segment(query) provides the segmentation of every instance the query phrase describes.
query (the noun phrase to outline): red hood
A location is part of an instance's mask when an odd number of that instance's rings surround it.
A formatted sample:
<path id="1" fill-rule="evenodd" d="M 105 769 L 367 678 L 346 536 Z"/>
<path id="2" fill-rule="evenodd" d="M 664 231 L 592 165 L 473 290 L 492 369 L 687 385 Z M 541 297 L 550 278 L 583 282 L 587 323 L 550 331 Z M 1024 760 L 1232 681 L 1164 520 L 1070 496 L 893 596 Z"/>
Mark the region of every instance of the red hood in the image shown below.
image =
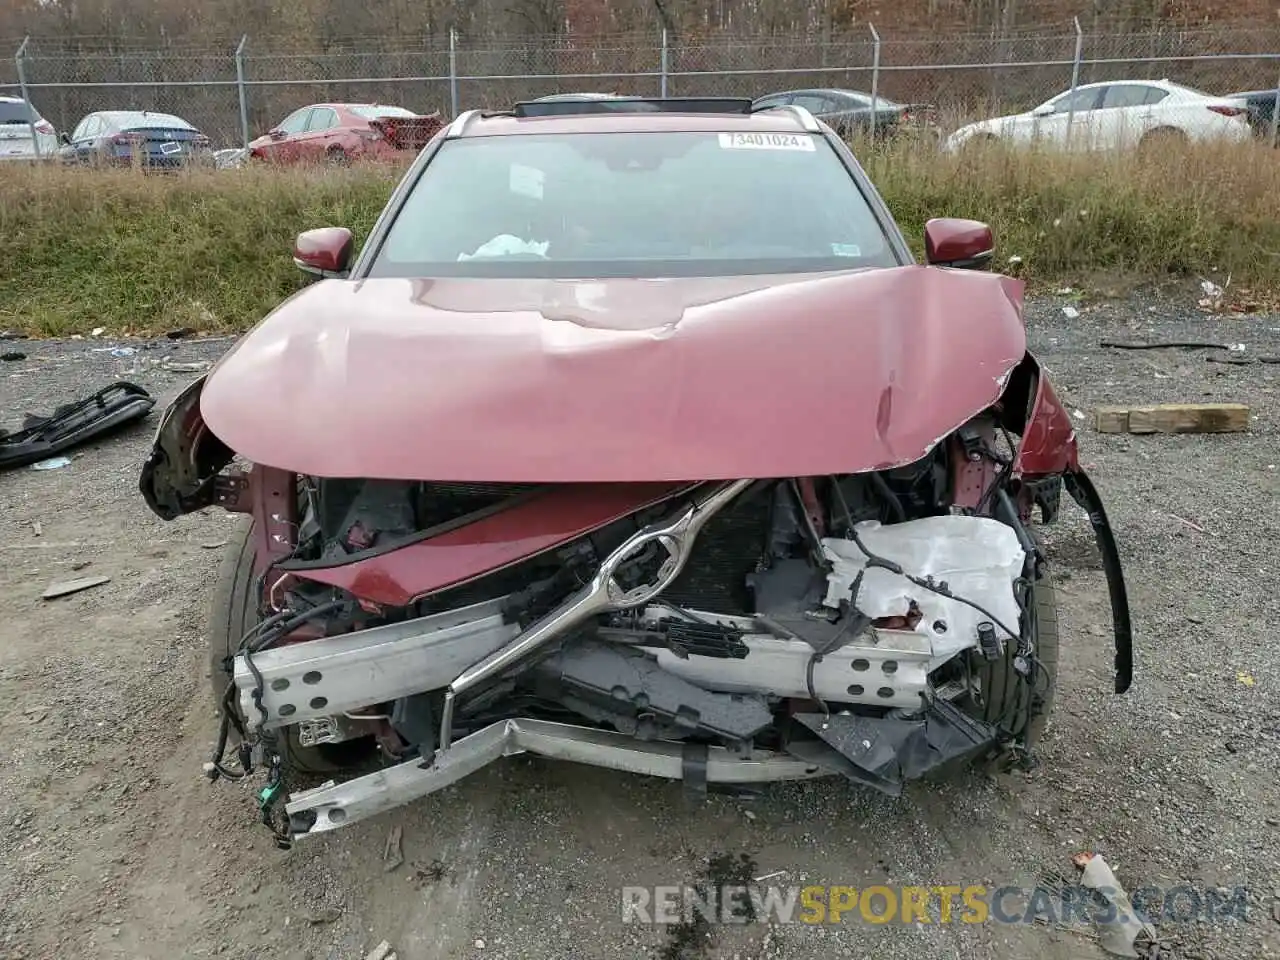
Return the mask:
<path id="1" fill-rule="evenodd" d="M 316 476 L 502 482 L 636 482 L 820 475 L 882 469 L 916 460 L 947 434 L 999 397 L 1006 375 L 1025 354 L 1020 282 L 986 273 L 913 266 L 802 277 L 580 281 L 406 280 L 326 281 L 310 286 L 278 308 L 234 347 L 210 373 L 200 404 L 206 424 L 226 445 L 251 461 Z"/>

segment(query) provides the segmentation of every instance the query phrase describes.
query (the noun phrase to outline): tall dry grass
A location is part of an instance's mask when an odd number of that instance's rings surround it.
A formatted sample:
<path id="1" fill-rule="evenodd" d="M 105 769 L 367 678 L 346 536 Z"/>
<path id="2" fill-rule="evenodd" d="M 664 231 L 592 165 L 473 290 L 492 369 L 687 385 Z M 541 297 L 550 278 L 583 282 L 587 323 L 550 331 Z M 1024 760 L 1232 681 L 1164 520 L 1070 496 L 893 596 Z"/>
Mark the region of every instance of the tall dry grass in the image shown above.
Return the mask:
<path id="1" fill-rule="evenodd" d="M 321 225 L 348 225 L 363 239 L 389 195 L 399 172 L 385 169 L 246 170 L 149 177 L 135 172 L 6 168 L 0 177 L 0 327 L 61 336 L 101 326 L 114 333 L 154 331 L 183 326 L 206 330 L 238 330 L 249 326 L 300 285 L 289 251 L 296 232 Z M 1258 146 L 1204 146 L 1151 155 L 1067 155 L 988 148 L 949 157 L 918 143 L 857 149 L 861 159 L 918 251 L 923 222 L 934 215 L 971 217 L 992 223 L 998 246 L 997 268 L 1025 276 L 1034 284 L 1087 285 L 1098 276 L 1148 282 L 1175 276 L 1233 276 L 1233 283 L 1267 291 L 1280 290 L 1280 153 Z"/>

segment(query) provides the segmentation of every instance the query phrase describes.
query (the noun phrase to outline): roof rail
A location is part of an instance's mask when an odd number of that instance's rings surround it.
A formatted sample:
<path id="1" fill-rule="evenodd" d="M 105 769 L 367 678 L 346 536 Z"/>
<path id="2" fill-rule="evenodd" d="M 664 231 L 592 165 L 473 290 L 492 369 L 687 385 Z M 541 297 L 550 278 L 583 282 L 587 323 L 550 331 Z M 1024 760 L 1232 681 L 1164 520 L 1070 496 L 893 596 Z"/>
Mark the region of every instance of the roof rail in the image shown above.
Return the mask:
<path id="1" fill-rule="evenodd" d="M 805 131 L 811 133 L 821 133 L 821 128 L 817 120 L 811 112 L 805 108 L 792 104 L 773 104 L 752 109 L 751 113 L 761 113 L 773 111 L 785 111 L 794 115 L 800 122 Z"/>
<path id="2" fill-rule="evenodd" d="M 481 109 L 472 109 L 460 113 L 448 126 L 445 133 L 445 139 L 452 139 L 461 136 L 471 121 L 483 113 Z"/>
<path id="3" fill-rule="evenodd" d="M 569 101 L 526 101 L 515 104 L 513 115 L 518 118 L 565 116 L 593 114 L 654 112 L 750 115 L 753 101 L 743 98 L 712 97 L 690 98 L 657 98 L 619 97 L 606 99 Z"/>

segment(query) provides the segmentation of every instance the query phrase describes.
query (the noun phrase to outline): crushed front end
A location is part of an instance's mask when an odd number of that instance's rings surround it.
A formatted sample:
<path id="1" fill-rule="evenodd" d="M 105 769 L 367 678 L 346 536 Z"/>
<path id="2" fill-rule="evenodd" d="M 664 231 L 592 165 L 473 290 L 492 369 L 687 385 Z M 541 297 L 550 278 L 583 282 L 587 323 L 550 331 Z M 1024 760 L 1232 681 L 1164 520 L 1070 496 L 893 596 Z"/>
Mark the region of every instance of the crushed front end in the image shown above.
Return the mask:
<path id="1" fill-rule="evenodd" d="M 1113 540 L 1098 497 L 1077 463 L 1070 424 L 1030 356 L 1011 373 L 1000 400 L 903 466 L 828 476 L 661 483 L 480 484 L 321 478 L 260 466 L 242 472 L 200 419 L 198 382 L 170 408 L 143 476 L 142 491 L 156 512 L 169 517 L 213 504 L 252 516 L 242 600 L 250 608 L 225 657 L 224 724 L 211 775 L 242 776 L 256 763 L 270 770 L 264 820 L 293 758 L 326 760 L 297 765 L 330 781 L 289 795 L 278 831 L 282 840 L 329 831 L 439 790 L 505 755 L 528 753 L 685 781 L 688 789 L 837 775 L 896 795 L 904 782 L 976 757 L 1026 757 L 1044 724 L 1052 699 L 1058 640 L 1051 583 L 1032 520 L 1053 521 L 1063 488 L 1088 510 L 1102 546 L 1115 612 L 1117 692 L 1128 688 L 1132 671 L 1127 602 Z M 231 731 L 241 740 L 239 769 L 223 760 Z"/>

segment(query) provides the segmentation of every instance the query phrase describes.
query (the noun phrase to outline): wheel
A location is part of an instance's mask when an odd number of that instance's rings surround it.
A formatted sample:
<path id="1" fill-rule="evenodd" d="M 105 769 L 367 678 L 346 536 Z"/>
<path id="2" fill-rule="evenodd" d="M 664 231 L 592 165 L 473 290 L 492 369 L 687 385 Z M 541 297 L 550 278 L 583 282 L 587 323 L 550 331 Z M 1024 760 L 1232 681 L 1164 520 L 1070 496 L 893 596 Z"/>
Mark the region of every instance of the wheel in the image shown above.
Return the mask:
<path id="1" fill-rule="evenodd" d="M 333 166 L 348 166 L 350 163 L 350 159 L 344 148 L 337 146 L 333 146 L 326 151 L 325 158 L 327 163 Z"/>
<path id="2" fill-rule="evenodd" d="M 1025 617 L 1029 622 L 1036 661 L 1035 684 L 1030 684 L 1013 669 L 1017 643 L 1007 642 L 1004 657 L 994 661 L 983 661 L 976 673 L 982 693 L 982 701 L 973 712 L 977 717 L 1023 740 L 1026 747 L 1031 748 L 1041 739 L 1053 704 L 1058 671 L 1059 637 L 1055 590 L 1050 579 L 1043 577 L 1031 587 Z"/>
<path id="3" fill-rule="evenodd" d="M 214 588 L 208 624 L 211 688 L 214 704 L 220 715 L 222 701 L 232 677 L 227 661 L 237 650 L 242 637 L 259 620 L 253 573 L 254 553 L 251 519 L 245 518 L 238 523 L 230 539 Z M 287 770 L 296 774 L 327 774 L 362 765 L 377 749 L 369 738 L 303 748 L 299 743 L 295 725 L 279 730 L 277 746 Z"/>
<path id="4" fill-rule="evenodd" d="M 1188 141 L 1186 134 L 1176 128 L 1156 128 L 1146 133 L 1139 142 L 1139 153 L 1145 155 L 1156 155 L 1168 150 L 1185 146 Z"/>

